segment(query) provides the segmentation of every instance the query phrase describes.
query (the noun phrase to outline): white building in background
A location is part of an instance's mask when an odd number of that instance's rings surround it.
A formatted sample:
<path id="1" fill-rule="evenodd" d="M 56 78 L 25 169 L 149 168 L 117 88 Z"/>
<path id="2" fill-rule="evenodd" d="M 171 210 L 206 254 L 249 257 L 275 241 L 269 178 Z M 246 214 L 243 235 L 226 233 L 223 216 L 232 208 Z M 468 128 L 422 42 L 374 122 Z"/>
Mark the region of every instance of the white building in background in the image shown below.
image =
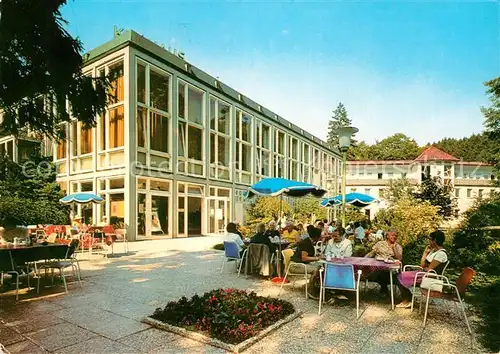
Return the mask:
<path id="1" fill-rule="evenodd" d="M 112 93 L 116 98 L 103 117 L 99 117 L 95 128 L 85 129 L 77 120 L 59 127 L 67 138 L 53 144 L 53 154 L 58 174 L 57 181 L 65 193 L 92 192 L 105 197 L 105 204 L 74 210 L 83 216 L 86 222 L 99 223 L 105 215 L 112 224 L 125 224 L 129 240 L 154 237 L 181 237 L 217 234 L 231 221 L 243 222 L 245 217 L 243 195 L 250 185 L 265 177 L 281 177 L 308 182 L 328 188 L 334 196 L 338 191 L 338 172 L 341 164 L 338 152 L 330 150 L 326 143 L 236 91 L 172 53 L 133 31 L 127 31 L 85 55 L 84 73 L 91 76 L 111 75 L 114 83 Z"/>
<path id="2" fill-rule="evenodd" d="M 405 178 L 415 185 L 420 184 L 426 177 L 440 177 L 445 184 L 450 184 L 454 186 L 454 196 L 457 202 L 456 216 L 458 216 L 469 208 L 473 203 L 475 199 L 487 196 L 494 188 L 492 182 L 496 177 L 493 171 L 493 166 L 479 162 L 464 162 L 434 147 L 430 147 L 414 160 L 358 161 L 348 161 L 348 170 L 346 184 L 346 192 L 358 192 L 370 195 L 380 200 L 379 204 L 375 203 L 365 209 L 372 219 L 378 210 L 387 206 L 381 195 L 381 191 L 388 188 L 390 181 L 394 179 Z"/>

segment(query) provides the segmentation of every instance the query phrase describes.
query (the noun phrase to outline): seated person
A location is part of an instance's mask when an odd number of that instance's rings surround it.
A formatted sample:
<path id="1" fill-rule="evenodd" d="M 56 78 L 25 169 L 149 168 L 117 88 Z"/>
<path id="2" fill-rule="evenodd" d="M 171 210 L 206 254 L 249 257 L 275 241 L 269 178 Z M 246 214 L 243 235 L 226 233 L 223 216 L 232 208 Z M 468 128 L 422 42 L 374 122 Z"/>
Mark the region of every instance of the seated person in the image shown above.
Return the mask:
<path id="1" fill-rule="evenodd" d="M 289 220 L 286 224 L 286 228 L 283 233 L 282 237 L 286 240 L 291 243 L 299 242 L 301 240 L 300 233 L 295 229 L 293 221 Z"/>
<path id="2" fill-rule="evenodd" d="M 108 219 L 107 216 L 103 216 L 101 221 L 98 226 L 101 227 L 108 225 L 109 225 Z"/>
<path id="3" fill-rule="evenodd" d="M 2 244 L 6 241 L 4 239 L 5 229 L 4 227 L 0 227 L 0 244 Z"/>
<path id="4" fill-rule="evenodd" d="M 317 299 L 319 294 L 319 264 L 314 262 L 320 261 L 320 258 L 315 256 L 314 244 L 319 240 L 321 234 L 321 230 L 312 226 L 308 228 L 308 237 L 298 242 L 297 247 L 290 261 L 297 263 L 301 263 L 306 265 L 307 273 L 311 275 L 308 292 L 313 299 Z M 290 267 L 290 272 L 299 274 L 304 272 L 304 267 L 302 266 L 291 264 Z"/>
<path id="5" fill-rule="evenodd" d="M 245 247 L 244 243 L 241 237 L 237 233 L 237 227 L 235 223 L 228 223 L 227 227 L 226 228 L 226 234 L 224 238 L 224 241 L 230 241 L 236 243 L 236 244 L 241 257 L 245 248 Z"/>
<path id="6" fill-rule="evenodd" d="M 273 220 L 272 220 L 268 223 L 268 227 L 265 233 L 268 238 L 272 238 L 274 239 L 276 237 L 280 238 L 280 234 L 278 230 L 276 228 L 276 222 Z"/>
<path id="7" fill-rule="evenodd" d="M 380 259 L 392 259 L 402 261 L 403 251 L 402 246 L 397 243 L 397 239 L 398 233 L 395 228 L 391 228 L 387 233 L 386 240 L 379 241 L 373 246 L 372 251 L 368 253 L 365 257 L 374 257 Z M 384 271 L 376 272 L 369 277 L 379 283 L 381 287 L 380 292 L 383 294 L 389 294 L 388 287 L 390 283 L 390 273 Z"/>
<path id="8" fill-rule="evenodd" d="M 260 244 L 264 244 L 269 246 L 271 245 L 271 241 L 267 233 L 265 226 L 266 225 L 262 223 L 258 223 L 256 230 L 256 233 L 251 237 L 250 241 L 251 243 Z"/>
<path id="9" fill-rule="evenodd" d="M 341 227 L 339 227 L 332 232 L 333 238 L 329 240 L 325 252 L 325 256 L 330 258 L 351 257 L 352 255 L 352 243 L 347 239 L 343 239 L 342 236 L 344 233 L 344 229 Z"/>
<path id="10" fill-rule="evenodd" d="M 440 230 L 436 230 L 429 235 L 429 244 L 426 248 L 421 258 L 420 266 L 426 272 L 433 270 L 440 275 L 449 259 L 446 251 L 443 247 L 445 239 L 445 234 Z M 413 285 L 414 278 L 419 271 L 408 271 L 399 273 L 397 278 L 398 280 L 398 286 L 400 290 L 403 301 L 395 307 L 402 308 L 410 308 L 411 306 L 410 302 L 412 297 L 412 295 L 408 288 L 403 285 L 402 282 L 406 283 L 406 279 Z"/>
<path id="11" fill-rule="evenodd" d="M 80 230 L 78 229 L 82 228 L 82 218 L 81 216 L 77 216 L 73 219 L 72 223 L 72 227 L 75 229 Z"/>

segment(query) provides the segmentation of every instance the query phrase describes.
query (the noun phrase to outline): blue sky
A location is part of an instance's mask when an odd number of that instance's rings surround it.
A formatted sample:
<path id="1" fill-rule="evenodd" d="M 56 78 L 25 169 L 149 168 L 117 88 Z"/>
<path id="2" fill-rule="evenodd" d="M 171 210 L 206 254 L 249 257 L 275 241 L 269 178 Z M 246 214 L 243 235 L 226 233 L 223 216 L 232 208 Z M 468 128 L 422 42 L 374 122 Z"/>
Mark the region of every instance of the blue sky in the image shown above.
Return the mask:
<path id="1" fill-rule="evenodd" d="M 374 1 L 261 2 L 139 1 L 70 1 L 63 9 L 63 16 L 70 22 L 69 31 L 82 40 L 87 51 L 111 39 L 113 35 L 113 25 L 136 31 L 150 39 L 185 52 L 187 60 L 271 110 L 322 138 L 326 138 L 326 128 L 332 111 L 340 100 L 344 103 L 355 126 L 359 128 L 358 138 L 372 143 L 394 133 L 402 132 L 414 138 L 421 144 L 445 137 L 463 137 L 482 130 L 480 106 L 488 104 L 483 82 L 500 74 L 500 15 L 498 2 L 492 1 L 447 1 L 439 2 L 395 1 L 388 2 Z"/>

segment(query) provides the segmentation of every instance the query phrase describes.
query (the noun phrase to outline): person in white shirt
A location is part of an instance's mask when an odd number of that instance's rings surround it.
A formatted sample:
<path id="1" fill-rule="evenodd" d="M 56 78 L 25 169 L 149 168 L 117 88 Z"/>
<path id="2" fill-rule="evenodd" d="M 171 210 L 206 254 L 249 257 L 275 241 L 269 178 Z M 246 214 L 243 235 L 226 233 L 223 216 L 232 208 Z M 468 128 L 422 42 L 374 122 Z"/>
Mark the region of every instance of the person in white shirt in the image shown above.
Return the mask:
<path id="1" fill-rule="evenodd" d="M 445 235 L 441 230 L 437 230 L 429 234 L 429 244 L 425 250 L 421 258 L 420 266 L 426 273 L 432 270 L 441 275 L 448 262 L 448 256 L 446 251 L 443 246 L 445 239 Z M 412 295 L 410 291 L 399 282 L 405 275 L 407 273 L 411 276 L 415 275 L 410 272 L 403 272 L 398 275 L 398 284 L 403 301 L 395 307 L 402 308 L 410 308 L 411 306 L 410 302 Z"/>
<path id="2" fill-rule="evenodd" d="M 229 223 L 226 227 L 226 233 L 224 237 L 224 241 L 230 241 L 236 243 L 236 244 L 241 257 L 245 248 L 245 247 L 244 243 L 242 239 L 237 233 L 238 232 L 237 227 L 235 223 Z"/>
<path id="3" fill-rule="evenodd" d="M 356 222 L 355 225 L 354 236 L 355 234 L 355 241 L 362 243 L 364 241 L 365 235 L 365 231 L 360 222 Z"/>
<path id="4" fill-rule="evenodd" d="M 332 232 L 332 237 L 329 241 L 325 251 L 325 256 L 330 258 L 351 257 L 352 255 L 352 243 L 347 239 L 343 239 L 342 237 L 345 231 L 340 225 L 339 227 Z"/>

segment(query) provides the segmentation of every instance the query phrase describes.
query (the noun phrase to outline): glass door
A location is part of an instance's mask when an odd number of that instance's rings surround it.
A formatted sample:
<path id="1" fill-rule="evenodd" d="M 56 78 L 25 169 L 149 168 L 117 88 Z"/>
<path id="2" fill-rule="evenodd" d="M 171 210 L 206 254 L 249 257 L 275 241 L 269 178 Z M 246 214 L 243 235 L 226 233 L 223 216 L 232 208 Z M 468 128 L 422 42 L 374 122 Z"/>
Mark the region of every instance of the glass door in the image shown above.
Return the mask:
<path id="1" fill-rule="evenodd" d="M 158 195 L 151 195 L 151 231 L 151 235 L 169 235 L 169 200 L 168 196 Z"/>
<path id="2" fill-rule="evenodd" d="M 146 237 L 147 233 L 146 226 L 146 194 L 142 193 L 138 193 L 137 198 L 137 233 L 138 237 Z"/>
<path id="3" fill-rule="evenodd" d="M 224 198 L 208 198 L 208 210 L 209 214 L 208 231 L 209 234 L 220 234 L 225 232 L 225 228 L 228 222 L 229 201 Z"/>

